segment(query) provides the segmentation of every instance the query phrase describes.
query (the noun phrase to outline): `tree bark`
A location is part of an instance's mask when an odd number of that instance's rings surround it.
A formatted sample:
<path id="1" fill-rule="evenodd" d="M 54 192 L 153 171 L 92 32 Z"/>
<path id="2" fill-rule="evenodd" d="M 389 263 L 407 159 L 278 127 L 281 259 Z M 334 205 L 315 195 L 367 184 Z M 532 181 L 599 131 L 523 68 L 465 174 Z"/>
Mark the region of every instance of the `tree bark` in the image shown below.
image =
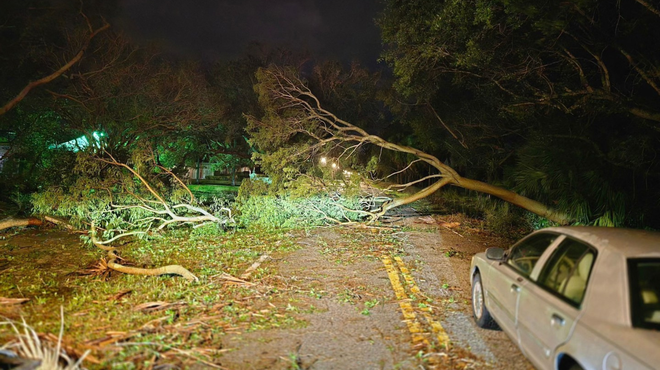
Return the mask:
<path id="1" fill-rule="evenodd" d="M 469 190 L 477 191 L 495 196 L 509 203 L 513 204 L 554 222 L 564 225 L 569 223 L 571 220 L 569 216 L 565 214 L 552 209 L 539 202 L 520 195 L 512 191 L 476 180 L 460 177 L 456 183 L 452 182 L 452 184 L 463 188 Z"/>
<path id="2" fill-rule="evenodd" d="M 0 230 L 1 230 L 13 227 L 37 226 L 40 226 L 44 223 L 40 219 L 32 217 L 31 218 L 23 219 L 7 218 L 3 220 L 0 220 Z"/>

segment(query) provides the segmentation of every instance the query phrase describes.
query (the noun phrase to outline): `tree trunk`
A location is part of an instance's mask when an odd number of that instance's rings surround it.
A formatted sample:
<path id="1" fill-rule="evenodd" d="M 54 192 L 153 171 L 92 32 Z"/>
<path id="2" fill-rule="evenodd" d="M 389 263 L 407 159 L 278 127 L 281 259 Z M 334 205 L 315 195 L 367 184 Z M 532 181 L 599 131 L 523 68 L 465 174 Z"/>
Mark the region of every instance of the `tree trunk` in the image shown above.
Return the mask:
<path id="1" fill-rule="evenodd" d="M 570 219 L 567 215 L 552 209 L 537 201 L 528 198 L 506 189 L 475 180 L 460 177 L 457 182 L 452 182 L 452 184 L 466 189 L 480 192 L 492 195 L 512 204 L 520 207 L 554 222 L 564 225 L 569 223 Z"/>

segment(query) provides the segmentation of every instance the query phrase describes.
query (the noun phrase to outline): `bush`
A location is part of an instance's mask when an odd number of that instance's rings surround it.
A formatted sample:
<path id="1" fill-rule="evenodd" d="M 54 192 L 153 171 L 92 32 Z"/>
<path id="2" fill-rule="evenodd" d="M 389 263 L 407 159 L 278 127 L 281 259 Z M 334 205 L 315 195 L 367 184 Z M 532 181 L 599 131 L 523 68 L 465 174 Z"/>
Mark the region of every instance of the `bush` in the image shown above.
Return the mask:
<path id="1" fill-rule="evenodd" d="M 491 231 L 497 234 L 509 237 L 513 239 L 518 239 L 530 233 L 533 229 L 526 215 L 531 213 L 502 201 L 497 200 L 492 202 L 490 207 L 485 212 L 485 226 Z"/>
<path id="2" fill-rule="evenodd" d="M 429 205 L 430 211 L 449 214 L 458 213 L 464 214 L 468 217 L 484 220 L 484 225 L 488 230 L 497 234 L 516 239 L 523 236 L 536 229 L 552 226 L 550 222 L 545 219 L 489 195 L 475 194 L 455 189 L 444 189 L 428 199 L 433 205 Z"/>

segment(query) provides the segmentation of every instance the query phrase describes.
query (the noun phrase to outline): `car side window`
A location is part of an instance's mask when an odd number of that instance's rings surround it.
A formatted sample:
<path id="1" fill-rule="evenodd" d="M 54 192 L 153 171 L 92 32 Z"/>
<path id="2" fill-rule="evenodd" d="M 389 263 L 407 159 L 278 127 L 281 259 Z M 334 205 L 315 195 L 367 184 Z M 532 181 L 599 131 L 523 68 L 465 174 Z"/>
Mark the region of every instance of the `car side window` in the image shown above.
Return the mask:
<path id="1" fill-rule="evenodd" d="M 558 236 L 557 234 L 541 233 L 532 236 L 524 240 L 512 248 L 507 259 L 507 263 L 515 269 L 519 271 L 522 275 L 528 277 L 531 273 L 538 260 L 543 253 L 552 243 Z"/>
<path id="2" fill-rule="evenodd" d="M 565 239 L 553 253 L 541 273 L 538 283 L 544 287 L 567 300 L 574 306 L 579 306 L 582 302 L 587 286 L 588 281 L 596 254 L 595 250 L 587 245 L 572 239 Z"/>
<path id="3" fill-rule="evenodd" d="M 628 267 L 630 290 L 631 310 L 633 326 L 653 330 L 660 330 L 660 258 L 636 258 L 628 260 Z"/>

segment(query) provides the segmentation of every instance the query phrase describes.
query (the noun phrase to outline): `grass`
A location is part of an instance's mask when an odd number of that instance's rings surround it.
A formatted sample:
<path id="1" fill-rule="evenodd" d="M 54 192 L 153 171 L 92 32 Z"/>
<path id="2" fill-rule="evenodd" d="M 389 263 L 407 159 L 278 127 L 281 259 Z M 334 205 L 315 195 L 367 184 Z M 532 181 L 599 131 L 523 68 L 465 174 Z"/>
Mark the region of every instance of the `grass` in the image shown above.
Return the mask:
<path id="1" fill-rule="evenodd" d="M 227 193 L 237 193 L 240 186 L 222 185 L 195 184 L 188 185 L 188 186 L 192 192 L 196 194 L 201 193 L 206 194 L 223 195 Z"/>
<path id="2" fill-rule="evenodd" d="M 94 248 L 78 245 L 50 245 L 22 247 L 16 245 L 6 260 L 11 260 L 11 273 L 0 274 L 0 297 L 30 298 L 29 302 L 22 305 L 20 314 L 40 333 L 56 333 L 59 329 L 59 307 L 63 305 L 65 314 L 64 344 L 72 347 L 74 357 L 88 349 L 92 351 L 86 362 L 87 368 L 142 368 L 156 357 L 169 356 L 183 357 L 183 361 L 211 361 L 215 352 L 200 349 L 222 349 L 222 337 L 230 333 L 279 328 L 293 328 L 307 325 L 289 307 L 295 307 L 300 313 L 310 310 L 305 299 L 293 299 L 295 294 L 275 278 L 276 272 L 266 263 L 252 273 L 250 280 L 260 282 L 256 285 L 229 284 L 221 278 L 223 273 L 237 277 L 265 252 L 274 258 L 298 248 L 292 231 L 241 230 L 218 235 L 191 235 L 188 231 L 173 232 L 162 238 L 146 241 L 137 241 L 122 247 L 121 257 L 139 266 L 183 265 L 199 277 L 201 282 L 191 284 L 182 278 L 169 276 L 149 277 L 112 273 L 108 276 L 79 275 L 80 268 L 98 261 L 103 254 Z M 18 313 L 0 305 L 0 315 L 17 317 Z M 0 344 L 10 341 L 11 333 L 0 333 Z M 149 302 L 155 303 L 150 307 L 139 309 Z"/>
<path id="3" fill-rule="evenodd" d="M 358 307 L 368 316 L 374 307 L 387 299 L 382 292 L 356 282 L 348 276 L 336 286 L 321 285 L 324 279 L 309 272 L 313 280 L 283 278 L 274 263 L 267 261 L 253 271 L 249 280 L 258 284 L 231 284 L 222 278 L 223 273 L 238 277 L 264 253 L 285 264 L 288 255 L 300 248 L 298 241 L 312 240 L 321 247 L 314 252 L 350 270 L 352 265 L 360 261 L 377 262 L 380 254 L 396 251 L 402 242 L 393 237 L 392 230 L 338 228 L 328 233 L 304 230 L 260 229 L 254 228 L 225 232 L 171 231 L 163 237 L 146 241 L 134 241 L 120 247 L 123 263 L 143 267 L 153 267 L 179 263 L 199 277 L 200 282 L 190 283 L 181 278 L 169 276 L 149 277 L 122 274 L 82 275 L 80 271 L 94 267 L 104 254 L 95 247 L 83 245 L 81 241 L 62 232 L 34 230 L 29 235 L 25 232 L 0 239 L 0 248 L 6 252 L 0 259 L 0 271 L 11 271 L 0 275 L 0 297 L 31 299 L 20 306 L 0 306 L 0 314 L 17 320 L 23 315 L 37 333 L 59 333 L 60 306 L 64 306 L 64 327 L 63 346 L 74 360 L 90 349 L 84 365 L 90 369 L 142 369 L 165 363 L 186 368 L 197 362 L 208 365 L 221 360 L 227 335 L 275 329 L 304 328 L 307 324 L 306 315 L 320 312 L 318 300 L 331 299 Z M 10 332 L 0 332 L 0 345 L 9 341 L 12 336 Z"/>

